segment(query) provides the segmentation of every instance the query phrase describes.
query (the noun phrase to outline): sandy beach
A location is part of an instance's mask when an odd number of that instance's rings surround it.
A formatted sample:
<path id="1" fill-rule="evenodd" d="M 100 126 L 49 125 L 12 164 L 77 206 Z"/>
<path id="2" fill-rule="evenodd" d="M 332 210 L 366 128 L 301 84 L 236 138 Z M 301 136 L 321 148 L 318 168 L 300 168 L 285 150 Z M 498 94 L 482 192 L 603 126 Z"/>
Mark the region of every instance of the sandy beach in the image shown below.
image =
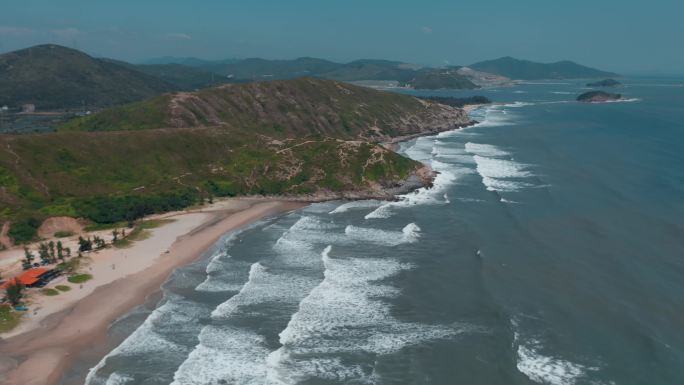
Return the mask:
<path id="1" fill-rule="evenodd" d="M 138 241 L 128 248 L 110 248 L 88 256 L 89 264 L 82 270 L 93 275 L 93 279 L 80 285 L 70 284 L 73 290 L 50 297 L 37 294 L 32 295 L 30 309 L 18 327 L 2 336 L 0 343 L 0 385 L 48 385 L 58 383 L 73 360 L 82 350 L 98 351 L 97 347 L 105 342 L 107 329 L 111 323 L 134 307 L 143 303 L 149 295 L 159 291 L 161 285 L 176 268 L 196 260 L 204 254 L 225 234 L 263 218 L 303 207 L 303 203 L 272 200 L 230 199 L 199 209 L 154 216 L 153 219 L 168 219 L 172 221 L 150 231 L 149 237 Z M 49 283 L 48 288 L 65 283 L 65 277 Z M 17 263 L 10 257 L 2 259 L 7 266 Z M 18 253 L 13 249 L 5 253 Z"/>

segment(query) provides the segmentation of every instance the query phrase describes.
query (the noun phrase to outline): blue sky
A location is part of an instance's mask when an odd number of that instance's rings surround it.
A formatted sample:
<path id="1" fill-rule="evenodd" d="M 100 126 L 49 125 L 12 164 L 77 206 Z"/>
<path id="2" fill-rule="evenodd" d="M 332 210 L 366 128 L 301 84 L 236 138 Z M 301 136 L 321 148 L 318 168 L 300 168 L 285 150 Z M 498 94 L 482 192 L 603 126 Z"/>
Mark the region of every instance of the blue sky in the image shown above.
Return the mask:
<path id="1" fill-rule="evenodd" d="M 0 3 L 0 53 L 41 43 L 57 43 L 80 49 L 94 55 L 134 61 L 163 56 L 194 56 L 204 58 L 254 57 L 274 58 L 320 57 L 338 61 L 348 61 L 360 58 L 383 58 L 422 64 L 466 64 L 507 55 L 527 59 L 547 62 L 568 59 L 609 70 L 625 72 L 647 72 L 684 73 L 684 51 L 680 40 L 684 35 L 684 2 L 669 0 L 636 1 L 632 0 L 557 1 L 553 0 L 473 1 L 298 0 L 262 1 L 205 0 L 201 1 L 145 0 L 11 0 Z"/>

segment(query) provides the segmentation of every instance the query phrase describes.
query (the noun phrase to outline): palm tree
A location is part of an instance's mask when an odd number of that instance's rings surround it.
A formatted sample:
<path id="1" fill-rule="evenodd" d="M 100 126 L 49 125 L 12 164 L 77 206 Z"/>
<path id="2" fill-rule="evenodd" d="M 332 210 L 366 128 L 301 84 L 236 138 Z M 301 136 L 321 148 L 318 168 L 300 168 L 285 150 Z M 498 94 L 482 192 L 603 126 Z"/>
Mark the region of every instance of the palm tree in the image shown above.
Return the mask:
<path id="1" fill-rule="evenodd" d="M 41 263 L 45 265 L 50 263 L 51 261 L 48 245 L 44 243 L 40 243 L 39 246 L 39 256 L 41 260 Z"/>
<path id="2" fill-rule="evenodd" d="M 55 263 L 57 259 L 55 253 L 55 245 L 54 241 L 50 241 L 48 244 L 49 251 L 51 263 Z"/>
<path id="3" fill-rule="evenodd" d="M 63 247 L 61 240 L 59 241 L 58 241 L 56 245 L 57 249 L 57 257 L 60 261 L 64 262 L 64 258 Z"/>
<path id="4" fill-rule="evenodd" d="M 35 256 L 27 247 L 24 247 L 25 258 L 22 261 L 22 266 L 24 270 L 28 270 L 32 267 Z"/>

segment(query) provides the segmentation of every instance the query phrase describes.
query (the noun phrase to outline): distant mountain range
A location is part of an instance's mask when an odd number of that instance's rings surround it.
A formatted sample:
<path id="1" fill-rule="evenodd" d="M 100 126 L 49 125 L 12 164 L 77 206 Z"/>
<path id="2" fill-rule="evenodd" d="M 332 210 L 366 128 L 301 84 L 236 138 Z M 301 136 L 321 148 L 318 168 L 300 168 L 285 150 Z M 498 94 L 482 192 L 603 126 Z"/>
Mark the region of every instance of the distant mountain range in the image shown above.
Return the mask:
<path id="1" fill-rule="evenodd" d="M 132 69 L 160 79 L 172 85 L 175 90 L 192 90 L 210 87 L 228 83 L 240 82 L 238 80 L 232 79 L 220 74 L 198 67 L 181 64 L 172 63 L 160 64 L 132 64 L 127 62 L 110 59 L 102 59 L 118 65 Z"/>
<path id="2" fill-rule="evenodd" d="M 499 75 L 518 80 L 560 79 L 597 78 L 620 76 L 614 73 L 599 70 L 581 65 L 571 61 L 561 61 L 547 64 L 518 59 L 510 57 L 503 57 L 498 59 L 480 62 L 470 65 L 469 67 L 480 71 Z"/>
<path id="3" fill-rule="evenodd" d="M 235 62 L 241 60 L 236 58 L 234 59 L 209 60 L 192 57 L 181 57 L 165 56 L 163 57 L 155 58 L 147 60 L 138 64 L 154 65 L 161 64 L 180 64 L 190 66 L 194 66 L 198 67 L 211 65 L 224 64 Z"/>
<path id="4" fill-rule="evenodd" d="M 84 105 L 100 107 L 118 105 L 146 98 L 174 90 L 175 86 L 157 77 L 105 60 L 93 58 L 79 51 L 51 44 L 37 46 L 0 55 L 0 106 L 5 105 L 15 107 L 25 104 L 34 104 L 38 110 L 77 107 Z"/>
<path id="5" fill-rule="evenodd" d="M 270 60 L 257 58 L 217 60 L 213 61 L 193 58 L 158 58 L 147 64 L 135 64 L 109 59 L 94 58 L 76 50 L 51 44 L 37 46 L 0 55 L 0 106 L 5 105 L 15 108 L 23 104 L 34 104 L 38 110 L 78 108 L 98 108 L 128 103 L 168 92 L 194 90 L 223 84 L 309 77 L 329 79 L 349 82 L 369 80 L 396 81 L 401 86 L 419 89 L 468 89 L 509 84 L 511 79 L 541 79 L 610 77 L 617 75 L 566 61 L 548 64 L 538 63 L 508 57 L 474 64 L 468 67 L 430 68 L 396 61 L 363 59 L 345 63 L 338 63 L 322 59 L 307 57 L 290 60 Z"/>

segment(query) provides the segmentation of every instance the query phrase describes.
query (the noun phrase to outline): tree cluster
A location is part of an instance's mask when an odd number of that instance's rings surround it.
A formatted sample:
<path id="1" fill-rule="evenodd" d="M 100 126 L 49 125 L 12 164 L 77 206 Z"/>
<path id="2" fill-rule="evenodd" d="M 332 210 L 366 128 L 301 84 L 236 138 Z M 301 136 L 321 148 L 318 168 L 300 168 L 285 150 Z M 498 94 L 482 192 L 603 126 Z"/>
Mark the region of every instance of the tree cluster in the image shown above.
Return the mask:
<path id="1" fill-rule="evenodd" d="M 77 210 L 80 215 L 97 223 L 114 223 L 124 221 L 131 223 L 138 219 L 151 214 L 179 210 L 197 203 L 201 198 L 198 192 L 191 190 L 144 195 L 112 196 L 101 196 L 83 201 L 77 204 Z"/>
<path id="2" fill-rule="evenodd" d="M 64 262 L 66 258 L 71 257 L 71 249 L 68 247 L 64 247 L 61 241 L 54 242 L 53 240 L 48 242 L 40 242 L 38 249 L 38 257 L 42 265 L 54 264 L 59 261 Z M 22 260 L 22 266 L 24 270 L 32 269 L 36 256 L 28 247 L 24 247 L 24 257 Z"/>

